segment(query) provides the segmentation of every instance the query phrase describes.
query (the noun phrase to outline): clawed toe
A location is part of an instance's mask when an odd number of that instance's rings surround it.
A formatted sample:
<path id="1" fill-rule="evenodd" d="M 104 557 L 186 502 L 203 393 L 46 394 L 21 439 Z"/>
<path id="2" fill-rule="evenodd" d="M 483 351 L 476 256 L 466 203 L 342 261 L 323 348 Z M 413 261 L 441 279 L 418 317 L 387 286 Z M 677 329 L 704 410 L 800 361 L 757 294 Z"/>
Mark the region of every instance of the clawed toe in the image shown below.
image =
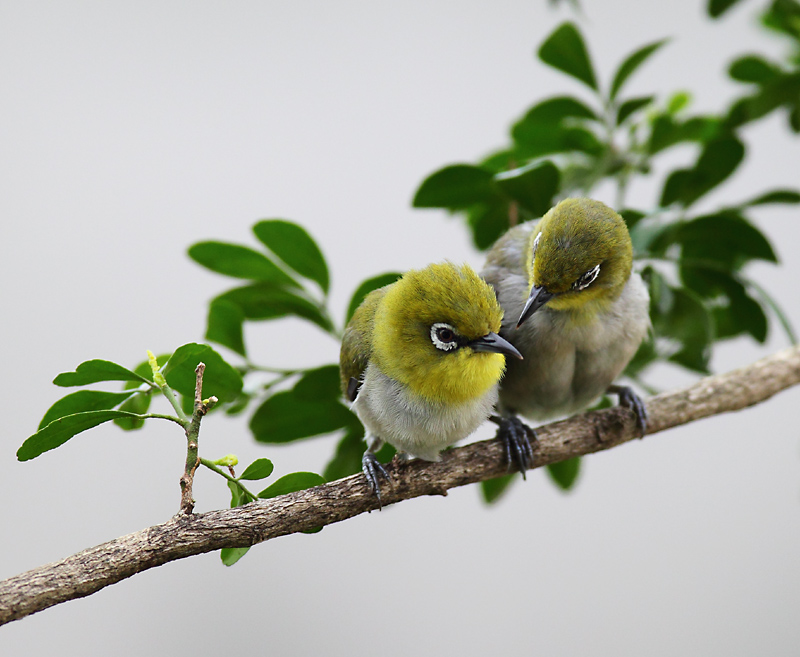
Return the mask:
<path id="1" fill-rule="evenodd" d="M 641 398 L 630 387 L 624 386 L 614 386 L 610 390 L 618 395 L 620 405 L 632 410 L 636 416 L 637 426 L 639 430 L 639 437 L 643 438 L 647 430 L 647 413 L 645 405 Z"/>
<path id="2" fill-rule="evenodd" d="M 536 432 L 515 416 L 502 417 L 493 415 L 490 419 L 499 426 L 497 436 L 503 443 L 509 470 L 514 466 L 522 473 L 523 478 L 526 478 L 526 472 L 533 465 L 533 445 L 538 442 Z"/>
<path id="3" fill-rule="evenodd" d="M 380 490 L 379 478 L 381 477 L 387 481 L 391 480 L 384 466 L 380 463 L 375 455 L 371 451 L 366 451 L 362 458 L 362 470 L 366 478 L 368 485 L 377 498 L 379 509 L 382 509 L 382 504 Z"/>

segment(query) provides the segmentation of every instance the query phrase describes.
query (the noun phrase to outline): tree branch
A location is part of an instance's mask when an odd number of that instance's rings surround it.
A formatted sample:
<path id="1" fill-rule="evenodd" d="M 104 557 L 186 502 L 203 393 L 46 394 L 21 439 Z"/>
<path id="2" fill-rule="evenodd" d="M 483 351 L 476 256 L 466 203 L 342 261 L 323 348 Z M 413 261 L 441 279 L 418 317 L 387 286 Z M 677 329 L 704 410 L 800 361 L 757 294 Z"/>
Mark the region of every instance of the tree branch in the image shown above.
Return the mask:
<path id="1" fill-rule="evenodd" d="M 227 547 L 245 547 L 281 536 L 338 522 L 377 508 L 377 503 L 360 474 L 317 487 L 236 508 L 191 515 L 180 514 L 164 523 L 116 539 L 0 582 L 0 625 L 66 601 L 88 595 L 142 571 L 175 560 Z M 755 405 L 800 382 L 800 345 L 726 374 L 705 378 L 689 388 L 652 397 L 647 402 L 649 435 L 699 419 Z M 499 441 L 489 440 L 446 451 L 440 463 L 394 461 L 387 468 L 393 482 L 382 490 L 384 505 L 424 495 L 446 495 L 447 490 L 506 474 L 503 451 Z M 637 431 L 632 411 L 618 407 L 584 414 L 537 429 L 540 443 L 534 454 L 535 467 L 607 449 L 637 437 Z"/>

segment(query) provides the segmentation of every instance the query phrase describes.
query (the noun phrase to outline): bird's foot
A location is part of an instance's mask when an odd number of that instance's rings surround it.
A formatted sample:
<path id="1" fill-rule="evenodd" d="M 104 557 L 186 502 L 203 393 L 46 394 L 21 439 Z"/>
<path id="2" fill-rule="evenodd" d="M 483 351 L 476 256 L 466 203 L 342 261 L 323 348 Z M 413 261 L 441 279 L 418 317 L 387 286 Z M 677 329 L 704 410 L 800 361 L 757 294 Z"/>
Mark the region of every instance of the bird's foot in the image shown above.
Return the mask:
<path id="1" fill-rule="evenodd" d="M 607 391 L 618 395 L 619 405 L 623 406 L 632 410 L 636 417 L 636 422 L 640 433 L 639 437 L 643 438 L 647 430 L 647 411 L 644 403 L 632 388 L 625 386 L 621 386 L 613 385 Z"/>
<path id="2" fill-rule="evenodd" d="M 382 504 L 380 490 L 379 478 L 382 477 L 387 481 L 391 480 L 385 468 L 378 460 L 374 453 L 367 451 L 362 458 L 362 470 L 366 478 L 368 485 L 377 498 L 379 509 L 382 509 Z"/>
<path id="3" fill-rule="evenodd" d="M 533 448 L 538 442 L 536 431 L 524 423 L 517 416 L 491 416 L 490 419 L 498 425 L 497 438 L 503 442 L 509 470 L 513 466 L 517 467 L 525 480 L 527 471 L 533 464 Z"/>

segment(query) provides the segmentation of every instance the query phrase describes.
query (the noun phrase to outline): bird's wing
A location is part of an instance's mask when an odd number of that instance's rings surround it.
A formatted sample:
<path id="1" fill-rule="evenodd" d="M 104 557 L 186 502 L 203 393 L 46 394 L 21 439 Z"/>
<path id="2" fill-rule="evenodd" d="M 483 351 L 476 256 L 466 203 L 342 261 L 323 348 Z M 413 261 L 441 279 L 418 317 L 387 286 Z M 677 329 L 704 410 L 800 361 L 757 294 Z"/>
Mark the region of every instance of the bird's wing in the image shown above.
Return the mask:
<path id="1" fill-rule="evenodd" d="M 372 349 L 372 337 L 374 321 L 378 306 L 388 286 L 369 293 L 356 311 L 345 329 L 340 354 L 340 379 L 343 393 L 347 399 L 354 402 L 362 383 L 362 378 L 368 364 Z"/>

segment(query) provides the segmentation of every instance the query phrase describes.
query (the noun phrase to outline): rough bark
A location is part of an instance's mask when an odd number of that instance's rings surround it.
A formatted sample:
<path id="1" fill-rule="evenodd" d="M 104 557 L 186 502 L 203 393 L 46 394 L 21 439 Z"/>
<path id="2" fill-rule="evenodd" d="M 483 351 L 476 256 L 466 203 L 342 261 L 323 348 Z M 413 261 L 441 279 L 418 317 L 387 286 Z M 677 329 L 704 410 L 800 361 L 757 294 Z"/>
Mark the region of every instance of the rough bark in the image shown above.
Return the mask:
<path id="1" fill-rule="evenodd" d="M 338 522 L 377 508 L 376 500 L 367 488 L 363 476 L 359 474 L 318 487 L 236 508 L 191 515 L 180 514 L 163 523 L 107 542 L 54 563 L 43 566 L 0 582 L 0 625 L 72 599 L 85 596 L 142 571 L 178 559 L 227 547 L 245 547 L 284 535 Z M 800 347 L 794 347 L 759 361 L 743 369 L 704 379 L 685 389 L 648 398 L 648 437 L 661 431 L 699 419 L 755 405 L 800 382 Z M 506 472 L 502 447 L 496 440 L 487 440 L 448 451 L 439 463 L 412 461 L 406 463 L 394 462 L 387 467 L 392 483 L 382 488 L 384 506 L 421 495 L 446 495 L 448 489 L 500 476 Z M 613 447 L 637 437 L 634 416 L 628 409 L 614 408 L 580 415 L 537 429 L 540 443 L 534 454 L 534 468 Z"/>

